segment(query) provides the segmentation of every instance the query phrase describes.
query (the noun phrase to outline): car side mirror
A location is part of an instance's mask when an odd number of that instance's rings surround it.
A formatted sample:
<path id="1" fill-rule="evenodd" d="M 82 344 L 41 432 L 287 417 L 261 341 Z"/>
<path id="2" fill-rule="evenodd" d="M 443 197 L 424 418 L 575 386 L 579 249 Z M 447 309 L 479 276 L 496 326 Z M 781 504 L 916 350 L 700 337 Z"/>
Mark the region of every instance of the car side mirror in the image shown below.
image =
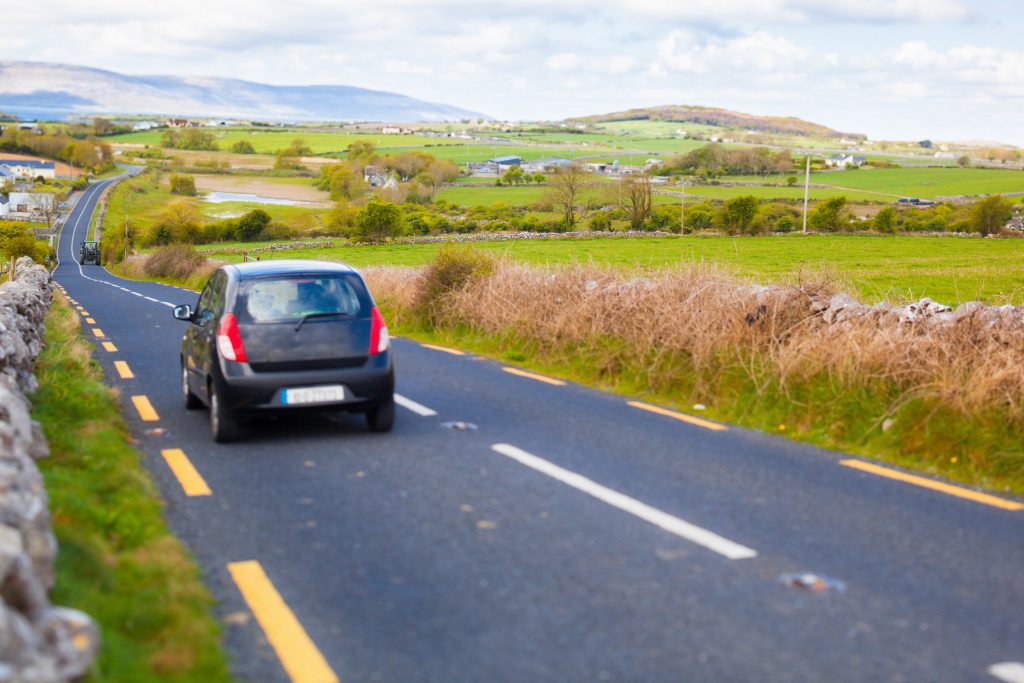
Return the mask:
<path id="1" fill-rule="evenodd" d="M 174 306 L 173 313 L 174 318 L 178 320 L 190 322 L 193 320 L 193 312 L 191 306 L 188 304 Z"/>

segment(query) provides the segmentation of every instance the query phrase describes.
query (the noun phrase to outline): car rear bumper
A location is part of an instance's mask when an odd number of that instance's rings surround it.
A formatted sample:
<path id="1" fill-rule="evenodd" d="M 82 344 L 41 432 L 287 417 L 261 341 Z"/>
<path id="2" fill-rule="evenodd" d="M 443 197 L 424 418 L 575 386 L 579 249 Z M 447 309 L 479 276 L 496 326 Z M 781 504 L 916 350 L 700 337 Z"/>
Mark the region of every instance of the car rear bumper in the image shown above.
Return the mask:
<path id="1" fill-rule="evenodd" d="M 229 411 L 237 413 L 258 413 L 275 410 L 287 411 L 308 410 L 343 410 L 366 411 L 393 399 L 394 389 L 394 372 L 389 353 L 371 357 L 365 365 L 354 368 L 325 369 L 281 372 L 254 372 L 248 364 L 221 361 L 218 385 L 221 400 Z M 341 401 L 289 405 L 282 401 L 282 390 L 289 389 L 314 387 L 325 385 L 341 385 L 345 387 L 345 399 Z"/>

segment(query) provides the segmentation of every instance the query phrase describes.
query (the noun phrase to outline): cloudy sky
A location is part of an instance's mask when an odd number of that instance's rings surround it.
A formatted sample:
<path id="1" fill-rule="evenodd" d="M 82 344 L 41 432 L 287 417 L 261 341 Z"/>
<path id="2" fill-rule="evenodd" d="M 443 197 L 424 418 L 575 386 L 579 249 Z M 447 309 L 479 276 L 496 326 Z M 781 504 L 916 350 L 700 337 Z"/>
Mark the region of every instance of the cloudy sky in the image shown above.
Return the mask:
<path id="1" fill-rule="evenodd" d="M 874 138 L 995 139 L 1024 146 L 1024 14 L 1021 0 L 511 0 L 395 0 L 357 3 L 346 0 L 248 0 L 244 3 L 202 0 L 133 4 L 110 0 L 43 0 L 13 3 L 6 8 L 0 59 L 75 63 L 133 74 L 225 76 L 278 84 L 345 84 L 398 92 L 510 119 L 551 119 L 667 103 L 720 106 L 758 114 L 792 115 Z"/>

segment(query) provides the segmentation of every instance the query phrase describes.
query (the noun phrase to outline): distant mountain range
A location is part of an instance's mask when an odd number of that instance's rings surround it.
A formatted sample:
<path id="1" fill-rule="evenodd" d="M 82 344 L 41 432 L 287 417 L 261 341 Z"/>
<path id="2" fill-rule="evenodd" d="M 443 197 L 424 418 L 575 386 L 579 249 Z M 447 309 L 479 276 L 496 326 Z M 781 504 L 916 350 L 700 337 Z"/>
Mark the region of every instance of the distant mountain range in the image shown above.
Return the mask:
<path id="1" fill-rule="evenodd" d="M 224 78 L 157 76 L 133 76 L 81 66 L 0 60 L 0 110 L 26 118 L 62 119 L 74 116 L 117 115 L 185 116 L 283 121 L 355 121 L 428 122 L 488 118 L 482 114 L 443 104 L 426 102 L 399 94 L 347 86 L 278 86 Z"/>
<path id="2" fill-rule="evenodd" d="M 844 133 L 830 128 L 793 117 L 779 117 L 759 116 L 710 107 L 682 105 L 661 106 L 632 109 L 614 113 L 576 118 L 576 121 L 595 123 L 636 120 L 656 120 L 683 123 L 691 123 L 757 131 L 763 133 L 831 138 L 845 138 L 853 140 L 863 140 L 867 136 L 857 133 Z"/>

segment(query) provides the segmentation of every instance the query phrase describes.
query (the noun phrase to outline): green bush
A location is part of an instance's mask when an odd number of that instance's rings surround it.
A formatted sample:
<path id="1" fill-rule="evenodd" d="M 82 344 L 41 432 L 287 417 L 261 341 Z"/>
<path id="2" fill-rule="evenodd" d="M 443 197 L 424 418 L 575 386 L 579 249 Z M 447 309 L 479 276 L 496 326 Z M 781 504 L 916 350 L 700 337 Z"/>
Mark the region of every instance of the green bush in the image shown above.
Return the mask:
<path id="1" fill-rule="evenodd" d="M 238 218 L 235 237 L 239 241 L 245 242 L 258 240 L 271 222 L 271 217 L 267 212 L 260 209 L 255 209 Z"/>
<path id="2" fill-rule="evenodd" d="M 415 306 L 416 311 L 426 322 L 435 322 L 442 313 L 445 297 L 466 287 L 476 278 L 486 277 L 493 272 L 495 264 L 494 257 L 488 253 L 469 246 L 447 244 L 440 248 L 432 261 L 428 264 L 423 273 Z"/>
<path id="3" fill-rule="evenodd" d="M 207 263 L 206 257 L 189 244 L 173 244 L 158 248 L 147 259 L 144 268 L 146 274 L 155 277 L 186 279 L 195 273 Z"/>

